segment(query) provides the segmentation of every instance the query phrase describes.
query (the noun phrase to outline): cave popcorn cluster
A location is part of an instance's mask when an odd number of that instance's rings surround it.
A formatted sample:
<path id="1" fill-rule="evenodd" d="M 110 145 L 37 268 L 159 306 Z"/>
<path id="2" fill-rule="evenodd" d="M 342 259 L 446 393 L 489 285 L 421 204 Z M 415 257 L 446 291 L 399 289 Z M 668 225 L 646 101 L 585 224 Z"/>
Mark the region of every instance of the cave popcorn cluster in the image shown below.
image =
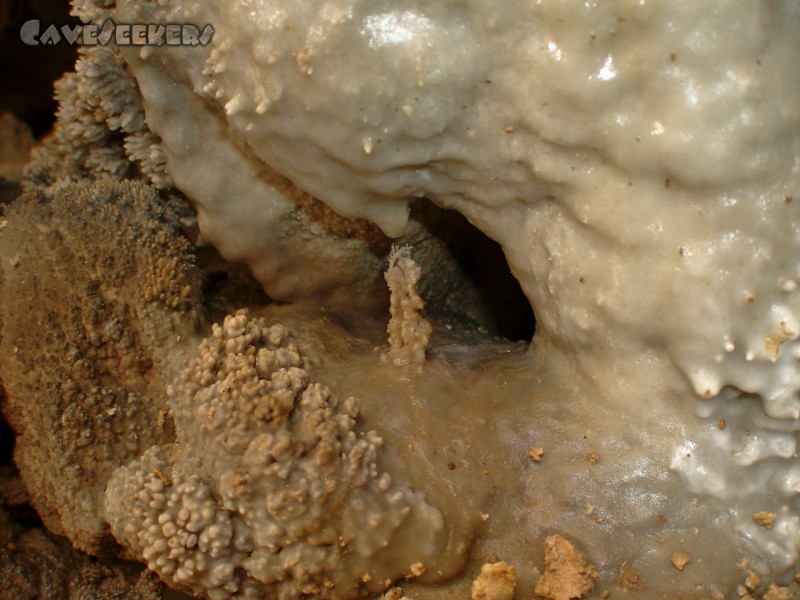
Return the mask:
<path id="1" fill-rule="evenodd" d="M 442 549 L 444 528 L 443 515 L 406 486 L 398 485 L 377 465 L 382 441 L 374 432 L 358 433 L 355 428 L 359 408 L 354 398 L 339 400 L 321 385 L 311 382 L 297 348 L 282 325 L 266 325 L 263 319 L 249 319 L 243 310 L 216 326 L 169 395 L 178 439 L 173 448 L 151 447 L 141 458 L 116 471 L 106 491 L 106 514 L 115 536 L 173 586 L 207 596 L 212 600 L 270 597 L 295 598 L 324 593 L 343 598 L 357 597 L 365 589 L 381 590 L 412 564 L 433 563 Z"/>

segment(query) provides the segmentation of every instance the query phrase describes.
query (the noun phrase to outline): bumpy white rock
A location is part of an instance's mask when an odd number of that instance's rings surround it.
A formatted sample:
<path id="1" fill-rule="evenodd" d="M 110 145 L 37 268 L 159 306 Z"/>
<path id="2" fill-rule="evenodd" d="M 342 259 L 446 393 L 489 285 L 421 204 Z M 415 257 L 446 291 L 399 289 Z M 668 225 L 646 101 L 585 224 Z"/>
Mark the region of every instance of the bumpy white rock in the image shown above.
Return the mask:
<path id="1" fill-rule="evenodd" d="M 716 395 L 726 384 L 763 397 L 769 415 L 790 418 L 798 417 L 800 311 L 795 286 L 800 275 L 792 261 L 799 239 L 795 228 L 800 114 L 800 80 L 792 75 L 800 44 L 794 33 L 800 16 L 791 1 L 765 6 L 729 0 L 714 3 L 622 1 L 569 8 L 549 2 L 502 5 L 473 0 L 454 11 L 442 3 L 398 2 L 178 2 L 165 6 L 120 2 L 114 14 L 120 19 L 212 23 L 217 31 L 211 47 L 129 53 L 129 64 L 140 83 L 148 122 L 158 131 L 167 118 L 177 119 L 193 140 L 214 131 L 203 143 L 218 150 L 221 128 L 242 141 L 246 151 L 276 169 L 344 215 L 369 218 L 394 236 L 404 230 L 410 200 L 421 195 L 458 210 L 500 243 L 536 310 L 543 334 L 586 354 L 585 371 L 597 374 L 599 361 L 627 372 L 637 356 L 653 351 L 675 364 L 702 398 Z M 203 210 L 259 211 L 242 199 L 201 181 L 179 180 Z M 205 102 L 201 119 L 174 113 L 175 82 Z M 180 141 L 161 135 L 172 148 L 170 170 L 181 171 Z"/>

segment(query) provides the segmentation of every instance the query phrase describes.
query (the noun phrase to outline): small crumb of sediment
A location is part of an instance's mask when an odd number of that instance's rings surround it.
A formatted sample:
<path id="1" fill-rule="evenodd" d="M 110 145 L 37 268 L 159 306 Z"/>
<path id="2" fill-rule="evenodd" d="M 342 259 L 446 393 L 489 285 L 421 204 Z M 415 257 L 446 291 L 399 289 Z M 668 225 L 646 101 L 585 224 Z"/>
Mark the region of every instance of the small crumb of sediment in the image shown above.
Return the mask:
<path id="1" fill-rule="evenodd" d="M 536 584 L 535 593 L 549 600 L 575 600 L 584 597 L 594 590 L 595 581 L 599 576 L 594 566 L 587 564 L 585 557 L 573 544 L 561 535 L 555 534 L 547 538 L 544 543 L 545 553 L 545 571 Z"/>
<path id="2" fill-rule="evenodd" d="M 544 448 L 540 447 L 531 447 L 528 454 L 532 461 L 537 463 L 542 461 L 541 460 L 544 453 Z"/>
<path id="3" fill-rule="evenodd" d="M 473 583 L 471 591 L 471 600 L 512 600 L 514 596 L 516 584 L 516 577 L 514 567 L 503 561 L 484 564 L 479 575 Z"/>
<path id="4" fill-rule="evenodd" d="M 689 554 L 682 550 L 674 551 L 670 557 L 670 561 L 676 570 L 683 571 L 688 564 L 691 560 Z"/>
<path id="5" fill-rule="evenodd" d="M 772 530 L 774 526 L 776 518 L 776 514 L 766 511 L 759 511 L 752 516 L 753 520 L 759 525 L 767 529 Z"/>

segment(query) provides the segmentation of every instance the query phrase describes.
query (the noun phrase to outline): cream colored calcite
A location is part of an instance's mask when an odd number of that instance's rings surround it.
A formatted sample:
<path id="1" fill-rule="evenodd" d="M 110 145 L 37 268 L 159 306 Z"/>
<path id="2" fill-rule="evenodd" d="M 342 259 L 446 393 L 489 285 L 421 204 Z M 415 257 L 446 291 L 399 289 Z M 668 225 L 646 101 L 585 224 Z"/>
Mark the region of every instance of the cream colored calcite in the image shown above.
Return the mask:
<path id="1" fill-rule="evenodd" d="M 189 87 L 176 85 L 157 63 L 151 60 L 136 67 L 136 78 L 143 96 L 159 96 L 159 110 L 147 114 L 148 127 L 159 136 L 175 186 L 187 195 L 197 207 L 197 219 L 201 234 L 200 243 L 213 244 L 229 261 L 245 263 L 264 286 L 271 297 L 281 300 L 294 300 L 316 296 L 334 296 L 337 288 L 360 292 L 361 301 L 371 301 L 382 271 L 380 260 L 369 252 L 371 233 L 352 226 L 348 236 L 331 236 L 322 219 L 311 219 L 299 209 L 300 204 L 315 202 L 267 166 L 260 163 L 230 135 L 226 125 Z M 344 238 L 331 243 L 331 238 Z"/>
<path id="2" fill-rule="evenodd" d="M 387 329 L 389 336 L 389 347 L 388 358 L 397 366 L 424 362 L 426 349 L 429 343 L 432 330 L 431 324 L 422 314 L 424 303 L 416 288 L 421 275 L 421 269 L 413 259 L 408 246 L 393 248 L 389 258 L 389 266 L 385 274 L 385 278 L 390 290 L 390 319 Z"/>
<path id="3" fill-rule="evenodd" d="M 533 477 L 512 484 L 511 494 L 536 504 L 535 490 L 547 490 L 574 511 L 579 499 L 604 506 L 617 534 L 624 531 L 645 546 L 645 560 L 670 565 L 659 558 L 663 543 L 715 522 L 708 540 L 693 542 L 690 555 L 702 555 L 693 545 L 725 544 L 752 558 L 761 573 L 783 577 L 799 559 L 800 466 L 796 458 L 800 418 L 800 11 L 792 1 L 449 2 L 277 1 L 118 3 L 112 14 L 117 21 L 212 23 L 217 32 L 210 47 L 125 49 L 126 63 L 139 85 L 148 125 L 160 137 L 174 184 L 197 204 L 203 237 L 249 265 L 263 284 L 303 295 L 303 281 L 292 281 L 292 268 L 279 258 L 289 203 L 263 186 L 263 171 L 281 175 L 346 217 L 366 218 L 394 237 L 404 232 L 411 203 L 416 197 L 462 212 L 480 230 L 499 242 L 536 313 L 538 332 L 526 358 L 491 363 L 491 375 L 508 383 L 493 409 L 467 411 L 458 452 L 473 453 L 467 423 L 478 418 L 495 423 L 499 433 L 519 422 L 559 427 L 559 409 L 573 420 L 565 428 L 579 440 L 580 430 L 602 422 L 606 447 L 580 448 L 601 453 L 603 479 L 568 470 L 539 485 Z M 547 461 L 574 447 L 540 430 L 537 440 L 498 435 L 509 447 L 497 451 L 505 460 L 519 439 L 521 461 L 534 444 L 548 448 Z M 470 377 L 438 362 L 420 377 L 439 372 L 443 396 L 460 397 Z M 575 386 L 555 393 L 531 379 L 537 360 L 552 391 L 552 380 L 576 378 Z M 664 535 L 652 517 L 665 507 L 680 506 Z M 558 477 L 580 482 L 594 494 L 557 489 Z M 407 434 L 411 429 L 400 414 L 376 418 Z M 772 531 L 750 518 L 757 510 L 777 515 Z M 479 484 L 466 478 L 451 483 L 480 496 Z M 349 254 L 325 256 L 325 264 L 346 265 Z M 611 548 L 605 569 L 627 557 Z M 517 540 L 515 532 L 491 530 L 496 539 Z M 475 510 L 510 506 L 474 500 Z M 433 411 L 419 399 L 436 386 L 406 397 Z M 457 353 L 443 356 L 458 366 Z"/>

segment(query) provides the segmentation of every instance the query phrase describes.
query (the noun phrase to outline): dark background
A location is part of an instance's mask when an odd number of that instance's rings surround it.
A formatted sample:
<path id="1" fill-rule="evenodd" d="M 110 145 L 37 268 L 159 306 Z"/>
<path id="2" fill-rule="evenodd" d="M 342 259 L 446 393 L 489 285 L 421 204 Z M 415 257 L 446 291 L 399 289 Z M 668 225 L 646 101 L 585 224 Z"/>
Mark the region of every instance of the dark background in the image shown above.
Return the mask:
<path id="1" fill-rule="evenodd" d="M 22 43 L 19 36 L 20 26 L 29 19 L 40 19 L 43 30 L 52 23 L 58 27 L 64 24 L 76 25 L 79 21 L 69 15 L 70 7 L 68 0 L 0 0 L 0 112 L 11 112 L 30 126 L 35 136 L 40 137 L 48 131 L 53 123 L 56 104 L 53 99 L 53 82 L 65 72 L 72 69 L 76 58 L 76 48 L 63 41 L 53 46 L 29 46 Z"/>

